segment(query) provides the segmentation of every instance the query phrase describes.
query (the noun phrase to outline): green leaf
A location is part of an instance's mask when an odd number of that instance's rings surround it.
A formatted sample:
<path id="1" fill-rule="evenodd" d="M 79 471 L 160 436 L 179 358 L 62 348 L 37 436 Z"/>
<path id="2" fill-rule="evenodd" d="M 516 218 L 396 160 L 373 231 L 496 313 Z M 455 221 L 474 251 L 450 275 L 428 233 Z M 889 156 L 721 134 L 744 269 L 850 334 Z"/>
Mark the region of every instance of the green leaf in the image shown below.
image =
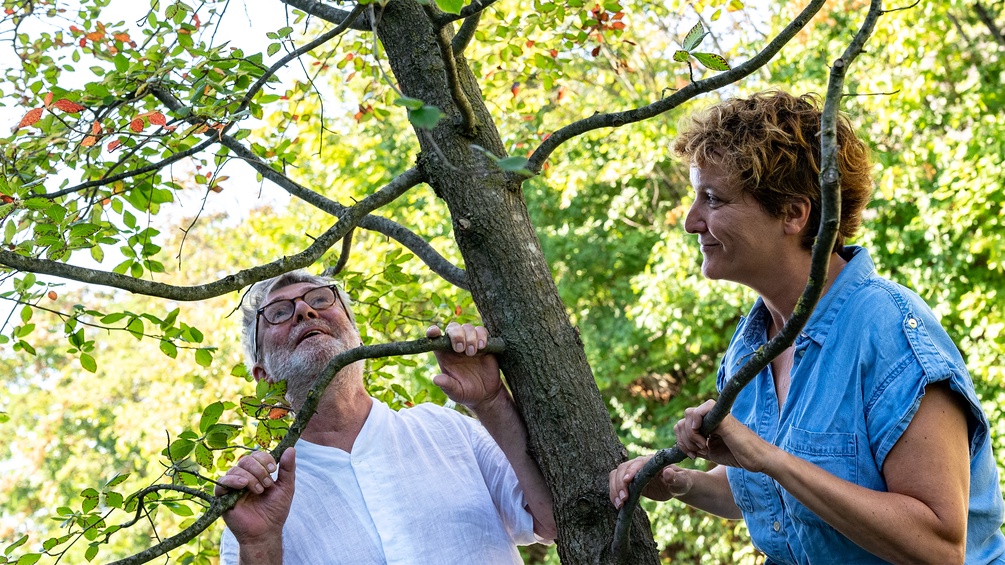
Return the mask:
<path id="1" fill-rule="evenodd" d="M 203 367 L 209 367 L 212 363 L 213 357 L 210 349 L 206 348 L 201 348 L 195 351 L 195 359 L 198 364 Z"/>
<path id="2" fill-rule="evenodd" d="M 173 502 L 168 502 L 166 501 L 162 503 L 165 506 L 175 514 L 184 517 L 191 516 L 194 514 L 191 508 L 187 505 Z"/>
<path id="3" fill-rule="evenodd" d="M 516 156 L 511 156 L 497 161 L 498 166 L 504 171 L 516 173 L 528 177 L 534 176 L 532 172 L 526 168 L 528 162 L 527 158 Z"/>
<path id="4" fill-rule="evenodd" d="M 689 58 L 689 52 L 682 50 L 676 50 L 673 56 L 673 60 L 680 62 L 687 62 Z"/>
<path id="5" fill-rule="evenodd" d="M 177 358 L 177 354 L 178 352 L 177 348 L 171 341 L 162 339 L 160 343 L 160 349 L 164 354 L 173 359 Z"/>
<path id="6" fill-rule="evenodd" d="M 455 14 L 459 14 L 463 6 L 463 0 L 436 0 L 436 5 L 443 11 L 447 13 Z"/>
<path id="7" fill-rule="evenodd" d="M 730 69 L 728 62 L 721 56 L 713 53 L 692 53 L 693 56 L 704 66 L 709 69 L 719 71 L 726 71 Z"/>
<path id="8" fill-rule="evenodd" d="M 707 34 L 704 29 L 700 20 L 687 34 L 682 42 L 682 46 L 684 50 L 691 51 L 699 45 Z"/>
<path id="9" fill-rule="evenodd" d="M 408 114 L 409 120 L 415 128 L 426 129 L 430 129 L 434 128 L 443 115 L 441 111 L 434 106 L 424 106 L 417 110 L 409 110 Z"/>
<path id="10" fill-rule="evenodd" d="M 35 553 L 31 553 L 22 555 L 18 560 L 15 565 L 33 565 L 39 561 L 41 557 L 41 554 Z"/>
<path id="11" fill-rule="evenodd" d="M 29 535 L 23 535 L 23 536 L 11 544 L 6 547 L 4 551 L 4 555 L 9 555 L 15 550 L 22 545 L 28 541 Z"/>
<path id="12" fill-rule="evenodd" d="M 122 312 L 117 312 L 119 313 L 114 313 L 103 316 L 99 321 L 103 324 L 111 324 L 115 323 L 128 316 L 129 314 Z"/>
<path id="13" fill-rule="evenodd" d="M 267 55 L 271 56 L 275 55 L 281 48 L 281 44 L 279 43 L 273 43 L 268 46 L 267 51 Z"/>
<path id="14" fill-rule="evenodd" d="M 138 317 L 133 317 L 128 324 L 126 328 L 129 333 L 136 339 L 142 339 L 144 330 L 144 324 L 142 319 Z"/>
<path id="15" fill-rule="evenodd" d="M 402 106 L 407 108 L 410 110 L 416 110 L 420 109 L 425 105 L 423 101 L 419 99 L 407 97 L 400 97 L 394 100 L 394 105 Z"/>
<path id="16" fill-rule="evenodd" d="M 218 422 L 224 410 L 223 402 L 217 401 L 205 407 L 205 408 L 200 419 L 199 428 L 200 432 L 204 434 L 209 430 L 209 428 Z"/>
<path id="17" fill-rule="evenodd" d="M 92 561 L 97 554 L 99 549 L 99 544 L 91 544 L 85 551 L 84 557 L 88 562 Z"/>
<path id="18" fill-rule="evenodd" d="M 103 488 L 106 489 L 111 488 L 117 486 L 125 481 L 130 475 L 130 473 L 117 473 L 113 478 L 106 482 Z"/>
<path id="19" fill-rule="evenodd" d="M 192 440 L 184 439 L 178 439 L 170 444 L 168 452 L 169 452 L 169 458 L 173 461 L 180 461 L 189 455 L 195 449 L 195 444 Z"/>
<path id="20" fill-rule="evenodd" d="M 84 369 L 91 373 L 95 373 L 97 367 L 95 359 L 90 355 L 86 353 L 81 353 L 79 358 L 80 364 Z"/>
<path id="21" fill-rule="evenodd" d="M 214 465 L 214 456 L 208 447 L 201 442 L 195 445 L 195 459 L 200 466 L 206 469 L 212 469 Z"/>

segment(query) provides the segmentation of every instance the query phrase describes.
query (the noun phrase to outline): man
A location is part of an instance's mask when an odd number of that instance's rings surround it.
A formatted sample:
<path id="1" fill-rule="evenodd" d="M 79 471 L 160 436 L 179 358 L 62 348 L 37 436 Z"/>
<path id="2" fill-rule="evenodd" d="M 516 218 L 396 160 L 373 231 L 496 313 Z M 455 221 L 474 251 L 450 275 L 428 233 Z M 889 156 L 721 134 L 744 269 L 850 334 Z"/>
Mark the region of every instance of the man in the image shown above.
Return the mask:
<path id="1" fill-rule="evenodd" d="M 277 468 L 270 454 L 258 451 L 244 457 L 220 479 L 217 494 L 244 487 L 248 491 L 224 517 L 227 527 L 221 545 L 221 563 L 230 564 L 455 564 L 521 564 L 516 545 L 553 540 L 556 532 L 548 487 L 526 448 L 526 429 L 502 383 L 495 356 L 478 354 L 488 340 L 485 328 L 451 323 L 446 331 L 455 353 L 435 353 L 442 373 L 432 379 L 451 399 L 473 410 L 480 422 L 436 405 L 426 404 L 395 412 L 369 396 L 363 384 L 363 361 L 343 368 L 327 387 L 316 412 L 296 445 L 284 453 Z M 252 286 L 244 310 L 243 342 L 247 362 L 257 380 L 288 381 L 287 398 L 295 410 L 301 407 L 314 381 L 333 356 L 361 344 L 347 295 L 327 279 L 298 270 Z M 440 337 L 436 326 L 427 329 L 427 337 Z"/>

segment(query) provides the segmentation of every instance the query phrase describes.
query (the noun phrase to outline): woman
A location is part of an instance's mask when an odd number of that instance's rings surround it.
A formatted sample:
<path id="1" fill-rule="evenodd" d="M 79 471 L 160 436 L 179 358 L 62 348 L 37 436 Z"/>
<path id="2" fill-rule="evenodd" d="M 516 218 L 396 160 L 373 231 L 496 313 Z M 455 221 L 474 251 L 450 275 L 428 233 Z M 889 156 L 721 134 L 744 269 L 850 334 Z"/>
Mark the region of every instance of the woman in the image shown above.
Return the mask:
<path id="1" fill-rule="evenodd" d="M 830 257 L 824 293 L 807 325 L 793 344 L 741 391 L 730 414 L 706 440 L 697 431 L 714 401 L 687 410 L 674 429 L 679 446 L 692 458 L 703 457 L 720 465 L 707 472 L 670 466 L 652 480 L 642 494 L 657 500 L 672 498 L 723 517 L 745 520 L 755 546 L 768 556 L 768 563 L 1005 563 L 1005 538 L 1000 531 L 1005 511 L 988 433 L 989 426 L 959 352 L 928 307 L 914 292 L 877 276 L 867 250 L 843 245 L 858 227 L 871 190 L 867 149 L 843 116 L 837 122 L 842 202 L 839 239 Z M 734 334 L 718 373 L 718 389 L 789 319 L 809 277 L 812 244 L 819 222 L 820 109 L 814 97 L 771 92 L 722 102 L 692 117 L 672 150 L 690 162 L 695 199 L 685 221 L 685 229 L 699 238 L 705 277 L 740 282 L 760 295 Z M 622 464 L 610 474 L 610 497 L 617 508 L 624 504 L 628 485 L 651 455 Z"/>

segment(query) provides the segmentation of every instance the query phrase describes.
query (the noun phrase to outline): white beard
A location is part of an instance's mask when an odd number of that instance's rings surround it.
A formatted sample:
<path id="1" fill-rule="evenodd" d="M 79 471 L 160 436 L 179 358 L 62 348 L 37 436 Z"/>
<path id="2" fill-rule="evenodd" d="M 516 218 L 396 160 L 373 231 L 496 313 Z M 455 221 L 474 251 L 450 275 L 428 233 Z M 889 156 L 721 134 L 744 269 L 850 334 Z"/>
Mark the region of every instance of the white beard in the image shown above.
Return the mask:
<path id="1" fill-rule="evenodd" d="M 297 346 L 291 339 L 290 343 L 273 353 L 266 353 L 263 360 L 264 368 L 272 381 L 287 381 L 286 398 L 295 410 L 300 409 L 316 379 L 335 356 L 359 345 L 359 337 L 353 332 L 339 332 L 338 336 L 325 335 L 312 337 Z M 357 375 L 362 379 L 362 361 L 343 368 L 333 379 L 329 387 L 340 388 L 350 377 Z"/>

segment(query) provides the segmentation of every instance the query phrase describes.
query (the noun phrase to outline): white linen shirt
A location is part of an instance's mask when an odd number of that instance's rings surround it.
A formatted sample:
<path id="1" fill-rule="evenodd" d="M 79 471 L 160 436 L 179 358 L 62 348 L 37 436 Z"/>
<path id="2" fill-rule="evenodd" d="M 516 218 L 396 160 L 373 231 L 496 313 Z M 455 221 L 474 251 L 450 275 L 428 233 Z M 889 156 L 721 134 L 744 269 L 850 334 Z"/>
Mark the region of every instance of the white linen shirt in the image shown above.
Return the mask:
<path id="1" fill-rule="evenodd" d="M 296 443 L 296 487 L 291 509 L 283 530 L 284 564 L 407 565 L 522 564 L 516 545 L 535 543 L 532 515 L 525 509 L 524 497 L 515 474 L 499 447 L 478 421 L 435 404 L 423 404 L 396 412 L 375 399 L 369 414 L 352 447 L 351 453 L 301 440 Z M 221 543 L 221 564 L 237 565 L 239 544 L 231 532 L 225 529 Z"/>

